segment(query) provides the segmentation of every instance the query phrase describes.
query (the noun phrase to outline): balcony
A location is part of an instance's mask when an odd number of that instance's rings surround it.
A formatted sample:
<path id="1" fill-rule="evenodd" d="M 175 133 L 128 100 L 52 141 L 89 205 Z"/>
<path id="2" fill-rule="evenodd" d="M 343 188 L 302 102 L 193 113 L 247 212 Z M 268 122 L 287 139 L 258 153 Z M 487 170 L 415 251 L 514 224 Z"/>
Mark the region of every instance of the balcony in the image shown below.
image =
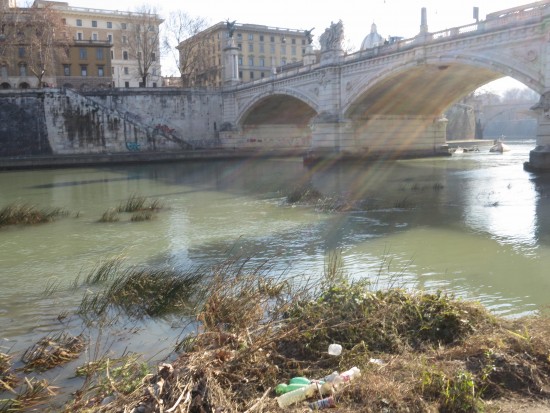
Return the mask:
<path id="1" fill-rule="evenodd" d="M 90 39 L 86 40 L 82 39 L 74 39 L 74 44 L 77 45 L 95 45 L 100 46 L 102 45 L 107 46 L 111 46 L 112 42 L 108 40 L 94 40 Z"/>

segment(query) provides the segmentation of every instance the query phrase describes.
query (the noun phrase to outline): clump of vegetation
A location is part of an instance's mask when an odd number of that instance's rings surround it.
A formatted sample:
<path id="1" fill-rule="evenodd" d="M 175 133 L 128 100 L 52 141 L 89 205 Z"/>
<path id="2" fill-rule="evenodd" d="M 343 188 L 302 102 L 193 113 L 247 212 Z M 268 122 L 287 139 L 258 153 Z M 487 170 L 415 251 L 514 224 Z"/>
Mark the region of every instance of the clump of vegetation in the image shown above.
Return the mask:
<path id="1" fill-rule="evenodd" d="M 99 220 L 99 222 L 104 222 L 102 223 L 111 222 L 118 222 L 120 219 L 117 209 L 110 208 L 104 212 Z"/>
<path id="2" fill-rule="evenodd" d="M 286 202 L 289 204 L 297 204 L 314 206 L 316 210 L 326 212 L 333 212 L 337 211 L 339 212 L 348 211 L 355 208 L 356 206 L 354 202 L 343 197 L 334 196 L 328 196 L 323 194 L 311 186 L 307 185 L 305 186 L 300 186 L 293 189 L 286 195 Z"/>
<path id="3" fill-rule="evenodd" d="M 122 202 L 118 205 L 117 211 L 123 213 L 131 213 L 148 210 L 151 211 L 157 211 L 163 208 L 162 203 L 158 200 L 148 201 L 146 197 L 134 194 L 126 200 Z"/>
<path id="4" fill-rule="evenodd" d="M 72 336 L 66 333 L 61 333 L 53 337 L 48 336 L 41 339 L 34 345 L 27 349 L 23 355 L 22 360 L 25 365 L 23 369 L 25 372 L 36 371 L 45 371 L 77 358 L 82 350 L 84 349 L 85 343 L 83 336 Z"/>
<path id="5" fill-rule="evenodd" d="M 55 394 L 54 390 L 45 379 L 41 380 L 31 379 L 25 377 L 24 382 L 18 391 L 13 390 L 11 391 L 15 396 L 14 398 L 4 399 L 0 399 L 0 412 L 8 412 L 13 413 L 31 411 L 31 409 L 44 404 Z"/>
<path id="6" fill-rule="evenodd" d="M 111 313 L 122 313 L 127 316 L 138 318 L 151 317 L 161 317 L 173 314 L 187 314 L 194 309 L 194 302 L 201 293 L 200 284 L 203 275 L 199 272 L 180 272 L 170 268 L 139 268 L 135 267 L 121 268 L 114 262 L 106 262 L 106 267 L 101 267 L 95 272 L 102 275 L 91 276 L 91 279 L 112 279 L 109 285 L 105 290 L 87 293 L 80 304 L 79 314 L 85 319 L 90 320 L 107 316 Z"/>
<path id="7" fill-rule="evenodd" d="M 51 222 L 60 217 L 67 216 L 69 212 L 61 208 L 44 208 L 40 209 L 33 205 L 25 204 L 10 204 L 0 210 L 0 227 L 11 225 L 31 225 Z"/>
<path id="8" fill-rule="evenodd" d="M 0 392 L 7 391 L 13 391 L 13 387 L 18 383 L 18 379 L 15 375 L 12 370 L 12 357 L 7 354 L 0 352 Z"/>
<path id="9" fill-rule="evenodd" d="M 413 209 L 416 205 L 414 202 L 409 199 L 410 198 L 404 197 L 406 198 L 400 199 L 395 202 L 393 207 L 399 209 Z"/>
<path id="10" fill-rule="evenodd" d="M 148 364 L 142 360 L 140 355 L 133 353 L 129 353 L 119 358 L 115 358 L 103 357 L 97 361 L 89 362 L 77 368 L 76 373 L 77 377 L 84 377 L 85 381 L 81 390 L 76 393 L 77 397 L 67 406 L 66 411 L 78 411 L 85 410 L 87 405 L 92 404 L 98 404 L 103 406 L 107 406 L 110 402 L 116 400 L 117 395 L 130 395 L 142 384 L 142 380 L 150 373 L 150 368 Z M 105 411 L 109 411 L 106 407 Z"/>
<path id="11" fill-rule="evenodd" d="M 133 194 L 129 198 L 122 202 L 115 208 L 111 208 L 104 212 L 102 216 L 99 220 L 99 222 L 119 222 L 121 213 L 131 213 L 130 221 L 135 222 L 151 220 L 155 218 L 155 213 L 164 208 L 164 205 L 158 200 L 153 200 L 149 201 L 146 197 Z"/>
<path id="12" fill-rule="evenodd" d="M 482 410 L 485 400 L 517 395 L 550 399 L 549 376 L 550 320 L 542 318 L 512 320 L 498 319 L 476 304 L 461 301 L 442 293 L 409 292 L 401 289 L 374 291 L 367 281 L 352 281 L 333 264 L 322 279 L 270 277 L 264 265 L 254 270 L 239 262 L 209 271 L 195 270 L 196 277 L 187 277 L 187 293 L 183 294 L 173 276 L 153 276 L 131 270 L 98 297 L 99 308 L 118 308 L 133 316 L 163 316 L 171 305 L 175 311 L 192 308 L 202 327 L 187 337 L 177 346 L 178 357 L 170 364 L 162 364 L 154 374 L 137 373 L 128 377 L 129 392 L 109 389 L 110 384 L 98 376 L 95 380 L 104 384 L 96 395 L 92 392 L 78 402 L 87 406 L 87 412 L 128 411 L 278 411 L 273 387 L 294 377 L 322 378 L 334 371 L 344 371 L 355 365 L 361 370 L 361 376 L 338 389 L 336 395 L 339 411 L 473 412 Z M 343 350 L 341 357 L 330 357 L 326 350 L 331 343 L 341 343 Z M 100 404 L 110 394 L 117 394 L 106 404 Z M 113 379 L 110 368 L 104 368 L 104 374 Z M 114 389 L 125 388 L 120 384 L 114 384 Z M 173 297 L 165 301 L 160 295 Z"/>

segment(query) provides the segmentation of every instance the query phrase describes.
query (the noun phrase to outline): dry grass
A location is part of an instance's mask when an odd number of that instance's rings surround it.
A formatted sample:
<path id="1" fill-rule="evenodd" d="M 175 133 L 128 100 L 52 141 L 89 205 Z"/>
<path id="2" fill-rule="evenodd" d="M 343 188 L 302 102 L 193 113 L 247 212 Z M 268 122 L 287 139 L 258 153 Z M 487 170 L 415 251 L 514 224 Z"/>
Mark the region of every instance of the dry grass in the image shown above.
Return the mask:
<path id="1" fill-rule="evenodd" d="M 362 371 L 359 377 L 333 390 L 339 412 L 494 412 L 495 403 L 503 398 L 533 401 L 550 399 L 550 320 L 542 316 L 510 320 L 497 318 L 475 303 L 461 301 L 442 293 L 409 292 L 396 288 L 375 292 L 366 281 L 351 282 L 343 273 L 337 256 L 328 261 L 324 275 L 318 279 L 289 278 L 284 274 L 273 278 L 268 264 L 254 265 L 246 260 L 223 263 L 213 268 L 182 271 L 124 266 L 121 257 L 102 263 L 74 286 L 85 286 L 91 291 L 81 303 L 81 316 L 97 325 L 107 316 L 142 318 L 173 316 L 197 325 L 196 333 L 183 337 L 169 361 L 153 368 L 134 353 L 114 359 L 105 355 L 78 368 L 77 375 L 85 378 L 83 386 L 64 407 L 65 412 L 280 412 L 274 388 L 295 376 L 316 379 L 357 366 Z M 35 371 L 50 368 L 68 360 L 66 353 L 77 355 L 79 349 L 70 347 L 71 338 L 44 338 L 26 353 L 25 360 Z M 31 404 L 42 400 L 51 389 L 43 383 L 35 386 L 23 385 L 7 403 L 6 411 L 22 411 L 25 399 Z M 338 357 L 328 356 L 327 349 L 330 343 L 341 343 L 344 352 Z M 312 398 L 284 410 L 304 412 Z"/>
<path id="2" fill-rule="evenodd" d="M 33 411 L 44 411 L 45 404 L 55 393 L 55 389 L 45 380 L 28 379 L 26 376 L 23 383 L 18 392 L 12 391 L 15 397 L 7 399 L 0 399 L 0 412 L 13 413 Z"/>
<path id="3" fill-rule="evenodd" d="M 41 209 L 33 205 L 25 204 L 11 204 L 0 209 L 0 227 L 11 225 L 30 225 L 51 222 L 60 217 L 67 216 L 69 212 L 61 208 L 43 208 Z"/>
<path id="4" fill-rule="evenodd" d="M 85 342 L 83 336 L 72 336 L 66 333 L 61 333 L 53 337 L 48 336 L 41 339 L 34 345 L 25 351 L 21 359 L 25 365 L 23 369 L 25 372 L 36 371 L 45 371 L 65 363 L 78 357 L 85 346 Z"/>
<path id="5" fill-rule="evenodd" d="M 463 302 L 443 294 L 410 293 L 398 289 L 371 291 L 367 282 L 352 283 L 339 273 L 338 265 L 332 266 L 322 281 L 273 278 L 268 276 L 268 268 L 246 270 L 246 266 L 232 263 L 194 280 L 204 294 L 192 299 L 202 328 L 196 334 L 187 337 L 177 346 L 178 357 L 169 364 L 162 364 L 154 374 L 143 375 L 139 384 L 126 392 L 110 390 L 104 386 L 100 396 L 90 394 L 79 402 L 91 412 L 145 411 L 150 412 L 262 412 L 281 411 L 275 400 L 274 386 L 295 377 L 321 378 L 334 371 L 344 371 L 355 365 L 361 369 L 362 375 L 337 391 L 335 396 L 339 412 L 474 412 L 484 410 L 486 400 L 494 400 L 504 396 L 547 400 L 550 396 L 550 320 L 540 317 L 512 321 L 498 319 L 474 303 Z M 345 349 L 340 357 L 332 357 L 327 354 L 328 343 L 339 342 Z M 299 404 L 286 409 L 290 411 L 304 411 L 304 404 Z M 160 289 L 160 284 L 151 284 L 151 288 Z M 130 381 L 135 384 L 137 379 L 134 374 Z M 131 315 L 137 307 L 129 306 Z M 109 403 L 101 405 L 106 396 Z"/>
<path id="6" fill-rule="evenodd" d="M 12 358 L 10 355 L 0 352 L 0 392 L 7 391 L 13 391 L 13 387 L 17 384 L 18 380 L 12 369 Z"/>

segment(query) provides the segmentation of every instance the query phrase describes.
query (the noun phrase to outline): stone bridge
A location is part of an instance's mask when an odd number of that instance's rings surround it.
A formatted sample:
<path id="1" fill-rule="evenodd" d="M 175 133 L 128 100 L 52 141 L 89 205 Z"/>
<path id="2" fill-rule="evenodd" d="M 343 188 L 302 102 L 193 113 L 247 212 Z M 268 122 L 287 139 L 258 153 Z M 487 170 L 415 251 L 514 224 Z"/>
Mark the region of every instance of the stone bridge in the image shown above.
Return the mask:
<path id="1" fill-rule="evenodd" d="M 435 155 L 443 152 L 445 143 L 446 120 L 442 115 L 449 106 L 486 83 L 509 75 L 540 94 L 540 102 L 532 108 L 538 120 L 537 146 L 530 154 L 530 165 L 533 169 L 550 167 L 550 2 L 540 1 L 535 3 L 489 14 L 486 19 L 473 24 L 431 33 L 427 30 L 424 9 L 419 33 L 416 37 L 346 55 L 342 50 L 325 50 L 318 61 L 247 84 L 225 86 L 223 92 L 223 123 L 220 135 L 221 143 L 227 147 L 309 147 L 313 154 L 352 157 L 373 156 L 394 157 Z"/>

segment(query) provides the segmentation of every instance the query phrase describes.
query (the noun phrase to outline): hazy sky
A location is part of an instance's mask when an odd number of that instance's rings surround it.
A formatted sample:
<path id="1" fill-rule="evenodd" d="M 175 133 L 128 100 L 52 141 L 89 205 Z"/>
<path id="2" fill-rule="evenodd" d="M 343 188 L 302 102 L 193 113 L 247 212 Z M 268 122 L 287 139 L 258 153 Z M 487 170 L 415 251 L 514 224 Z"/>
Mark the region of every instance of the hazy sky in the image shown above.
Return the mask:
<path id="1" fill-rule="evenodd" d="M 332 21 L 343 20 L 347 47 L 357 50 L 365 36 L 369 33 L 373 22 L 377 25 L 378 31 L 383 37 L 392 36 L 414 37 L 419 31 L 420 25 L 421 8 L 426 6 L 429 32 L 433 32 L 453 27 L 474 23 L 473 8 L 478 6 L 480 19 L 484 19 L 487 13 L 531 3 L 527 1 L 509 0 L 479 0 L 475 1 L 465 0 L 461 1 L 449 0 L 365 0 L 361 2 L 356 0 L 323 0 L 319 1 L 287 0 L 260 1 L 257 3 L 252 0 L 194 0 L 188 1 L 160 0 L 154 1 L 142 0 L 119 0 L 115 2 L 107 0 L 67 0 L 71 6 L 125 11 L 134 10 L 139 6 L 146 4 L 155 8 L 161 16 L 166 16 L 171 10 L 180 9 L 193 16 L 206 17 L 212 24 L 229 19 L 242 23 L 250 23 L 285 28 L 308 30 L 314 27 L 314 40 L 319 37 Z"/>

